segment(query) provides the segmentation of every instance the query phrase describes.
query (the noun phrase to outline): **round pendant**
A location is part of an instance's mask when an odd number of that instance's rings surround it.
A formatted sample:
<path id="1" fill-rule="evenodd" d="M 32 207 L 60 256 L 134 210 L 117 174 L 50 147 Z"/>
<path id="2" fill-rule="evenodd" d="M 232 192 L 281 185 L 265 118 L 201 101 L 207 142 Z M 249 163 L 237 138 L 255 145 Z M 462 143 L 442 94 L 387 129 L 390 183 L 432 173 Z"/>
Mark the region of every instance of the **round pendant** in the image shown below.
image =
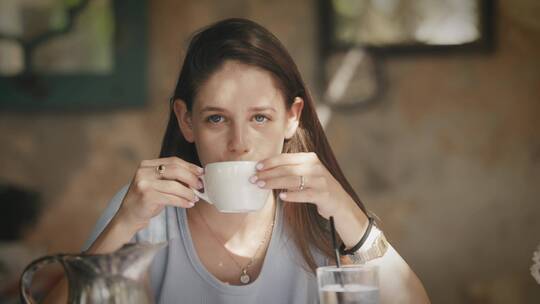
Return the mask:
<path id="1" fill-rule="evenodd" d="M 245 272 L 241 275 L 240 280 L 243 284 L 248 284 L 250 282 L 250 278 L 248 274 Z"/>

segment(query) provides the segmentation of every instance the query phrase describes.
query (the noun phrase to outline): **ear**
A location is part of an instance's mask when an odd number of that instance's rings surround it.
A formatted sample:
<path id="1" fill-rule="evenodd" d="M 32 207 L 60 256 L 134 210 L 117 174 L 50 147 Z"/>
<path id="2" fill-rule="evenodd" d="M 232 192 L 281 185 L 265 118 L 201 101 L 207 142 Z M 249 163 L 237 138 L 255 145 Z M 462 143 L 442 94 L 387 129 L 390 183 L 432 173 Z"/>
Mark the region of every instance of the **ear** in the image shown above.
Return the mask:
<path id="1" fill-rule="evenodd" d="M 173 103 L 173 107 L 179 127 L 184 137 L 188 142 L 193 143 L 194 139 L 192 121 L 191 112 L 188 111 L 186 103 L 180 99 L 175 99 Z"/>
<path id="2" fill-rule="evenodd" d="M 295 99 L 289 110 L 287 112 L 287 129 L 285 135 L 285 139 L 289 139 L 293 137 L 297 129 L 299 124 L 302 111 L 304 105 L 304 101 L 303 99 L 299 97 L 295 97 Z"/>

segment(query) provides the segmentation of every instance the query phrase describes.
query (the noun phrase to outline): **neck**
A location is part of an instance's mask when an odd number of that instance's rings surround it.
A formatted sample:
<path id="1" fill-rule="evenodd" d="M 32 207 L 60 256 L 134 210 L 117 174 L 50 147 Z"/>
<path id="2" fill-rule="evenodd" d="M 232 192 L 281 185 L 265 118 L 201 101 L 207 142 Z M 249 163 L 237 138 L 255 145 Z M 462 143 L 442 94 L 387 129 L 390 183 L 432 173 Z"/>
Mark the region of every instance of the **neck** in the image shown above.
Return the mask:
<path id="1" fill-rule="evenodd" d="M 263 208 L 259 211 L 246 213 L 221 213 L 212 205 L 202 200 L 194 207 L 188 210 L 188 217 L 193 220 L 201 222 L 205 221 L 214 234 L 215 234 L 227 245 L 235 246 L 235 244 L 250 242 L 258 240 L 261 233 L 266 231 L 274 218 L 275 204 L 274 196 L 271 194 Z"/>

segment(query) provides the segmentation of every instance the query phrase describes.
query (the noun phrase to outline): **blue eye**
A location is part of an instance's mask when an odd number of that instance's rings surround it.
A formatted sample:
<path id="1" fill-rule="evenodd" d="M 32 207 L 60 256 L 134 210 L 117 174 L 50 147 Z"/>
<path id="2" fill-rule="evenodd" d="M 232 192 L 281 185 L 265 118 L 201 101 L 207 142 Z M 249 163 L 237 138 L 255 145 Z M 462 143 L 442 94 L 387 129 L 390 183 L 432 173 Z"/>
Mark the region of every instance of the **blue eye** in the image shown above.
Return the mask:
<path id="1" fill-rule="evenodd" d="M 268 120 L 268 118 L 266 116 L 262 115 L 258 114 L 260 115 L 255 115 L 254 118 L 255 116 L 255 121 L 259 123 L 262 123 Z"/>
<path id="2" fill-rule="evenodd" d="M 223 119 L 224 118 L 220 115 L 214 114 L 215 115 L 211 115 L 207 118 L 207 122 L 208 121 L 212 123 L 218 123 L 222 121 L 219 119 Z"/>

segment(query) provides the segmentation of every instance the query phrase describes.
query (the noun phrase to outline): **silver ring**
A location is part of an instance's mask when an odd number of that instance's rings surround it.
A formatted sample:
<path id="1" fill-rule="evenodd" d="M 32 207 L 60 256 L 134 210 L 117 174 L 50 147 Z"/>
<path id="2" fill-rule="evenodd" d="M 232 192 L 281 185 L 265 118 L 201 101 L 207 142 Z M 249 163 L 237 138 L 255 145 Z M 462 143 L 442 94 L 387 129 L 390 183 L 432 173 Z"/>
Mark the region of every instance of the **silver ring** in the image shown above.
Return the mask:
<path id="1" fill-rule="evenodd" d="M 157 165 L 156 170 L 160 177 L 161 176 L 164 174 L 165 170 L 165 165 L 162 164 L 158 166 Z"/>
<path id="2" fill-rule="evenodd" d="M 302 191 L 304 189 L 305 185 L 305 180 L 304 176 L 300 176 L 300 181 L 299 190 Z"/>

